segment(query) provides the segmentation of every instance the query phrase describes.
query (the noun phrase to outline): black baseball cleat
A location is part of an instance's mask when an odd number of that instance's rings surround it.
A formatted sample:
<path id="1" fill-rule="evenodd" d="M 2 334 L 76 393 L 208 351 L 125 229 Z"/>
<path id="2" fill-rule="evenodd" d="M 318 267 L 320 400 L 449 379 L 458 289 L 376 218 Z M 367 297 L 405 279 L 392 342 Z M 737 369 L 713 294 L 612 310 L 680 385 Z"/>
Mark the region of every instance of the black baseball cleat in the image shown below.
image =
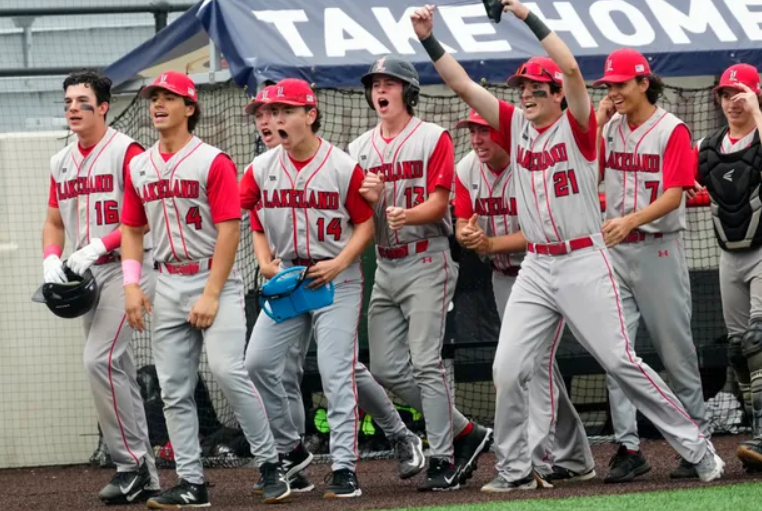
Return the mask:
<path id="1" fill-rule="evenodd" d="M 326 481 L 331 480 L 327 487 L 323 498 L 347 498 L 360 497 L 362 494 L 355 472 L 348 469 L 341 469 L 327 474 Z"/>
<path id="2" fill-rule="evenodd" d="M 314 490 L 314 484 L 312 484 L 306 474 L 302 471 L 294 475 L 289 481 L 289 485 L 292 493 L 305 493 Z M 260 475 L 258 481 L 254 485 L 252 489 L 252 493 L 261 495 L 264 490 L 264 478 L 260 470 Z"/>
<path id="3" fill-rule="evenodd" d="M 469 433 L 453 442 L 455 462 L 455 467 L 458 472 L 460 484 L 464 484 L 473 476 L 473 472 L 478 469 L 478 457 L 482 454 L 488 451 L 493 439 L 493 430 L 474 423 L 472 429 Z"/>
<path id="4" fill-rule="evenodd" d="M 429 460 L 429 466 L 426 478 L 423 484 L 417 488 L 420 491 L 447 491 L 459 489 L 460 485 L 458 475 L 458 471 L 453 463 L 450 462 L 449 459 L 441 457 L 431 457 Z"/>
<path id="5" fill-rule="evenodd" d="M 554 465 L 551 473 L 541 478 L 552 484 L 558 482 L 573 482 L 586 481 L 597 477 L 594 468 L 582 472 L 578 472 L 562 467 Z"/>
<path id="6" fill-rule="evenodd" d="M 404 480 L 412 477 L 418 474 L 425 468 L 426 460 L 423 451 L 421 438 L 412 432 L 408 430 L 401 437 L 394 440 L 393 445 L 396 454 L 399 461 L 399 477 Z"/>
<path id="7" fill-rule="evenodd" d="M 281 466 L 278 464 L 266 462 L 259 468 L 263 478 L 263 488 L 262 495 L 264 504 L 272 504 L 282 502 L 290 496 L 291 492 L 290 487 Z"/>
<path id="8" fill-rule="evenodd" d="M 111 480 L 98 494 L 99 499 L 108 505 L 123 505 L 138 502 L 144 502 L 149 498 L 157 494 L 158 490 L 151 490 L 146 488 L 151 485 L 150 475 L 146 463 L 142 459 L 139 469 L 135 471 L 123 472 L 118 472 L 113 476 Z"/>
<path id="9" fill-rule="evenodd" d="M 298 473 L 305 469 L 312 461 L 314 456 L 306 447 L 301 440 L 298 445 L 288 453 L 279 455 L 282 467 L 288 480 L 292 478 Z"/>
<path id="10" fill-rule="evenodd" d="M 689 462 L 683 458 L 679 456 L 679 463 L 677 467 L 670 472 L 670 479 L 698 479 L 698 474 L 695 465 Z"/>
<path id="11" fill-rule="evenodd" d="M 610 469 L 608 474 L 604 479 L 604 483 L 613 483 L 628 482 L 639 476 L 649 472 L 651 468 L 641 451 L 630 451 L 624 445 L 620 445 L 617 451 L 610 461 L 609 465 Z"/>
<path id="12" fill-rule="evenodd" d="M 182 479 L 181 479 L 178 485 L 149 499 L 146 504 L 147 508 L 152 509 L 169 509 L 192 508 L 210 507 L 210 503 L 207 488 L 205 484 L 194 484 Z"/>

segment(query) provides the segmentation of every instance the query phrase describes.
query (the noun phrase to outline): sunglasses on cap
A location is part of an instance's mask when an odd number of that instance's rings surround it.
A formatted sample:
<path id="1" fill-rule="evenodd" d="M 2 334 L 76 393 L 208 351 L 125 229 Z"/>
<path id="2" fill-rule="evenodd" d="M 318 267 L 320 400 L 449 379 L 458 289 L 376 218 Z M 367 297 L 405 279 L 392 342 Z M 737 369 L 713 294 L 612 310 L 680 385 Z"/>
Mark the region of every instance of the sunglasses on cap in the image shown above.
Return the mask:
<path id="1" fill-rule="evenodd" d="M 541 76 L 547 76 L 553 83 L 557 82 L 552 73 L 546 70 L 543 66 L 538 63 L 534 62 L 528 62 L 521 65 L 516 71 L 515 76 L 520 76 L 527 75 L 536 77 Z"/>

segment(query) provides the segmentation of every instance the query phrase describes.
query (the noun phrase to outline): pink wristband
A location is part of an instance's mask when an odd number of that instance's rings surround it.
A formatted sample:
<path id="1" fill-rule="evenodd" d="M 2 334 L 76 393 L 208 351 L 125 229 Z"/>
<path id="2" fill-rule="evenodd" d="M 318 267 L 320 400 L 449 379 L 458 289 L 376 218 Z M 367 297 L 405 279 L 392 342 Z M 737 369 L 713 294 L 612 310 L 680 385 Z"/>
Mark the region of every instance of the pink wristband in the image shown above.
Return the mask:
<path id="1" fill-rule="evenodd" d="M 54 255 L 60 258 L 60 255 L 61 257 L 63 251 L 61 247 L 55 244 L 48 244 L 44 249 L 44 259 L 51 255 Z"/>
<path id="2" fill-rule="evenodd" d="M 101 241 L 104 245 L 107 251 L 107 252 L 111 252 L 120 247 L 122 235 L 120 230 L 118 228 L 109 234 L 101 238 Z"/>
<path id="3" fill-rule="evenodd" d="M 122 259 L 123 285 L 135 284 L 139 284 L 141 275 L 142 265 L 139 261 L 130 259 Z"/>

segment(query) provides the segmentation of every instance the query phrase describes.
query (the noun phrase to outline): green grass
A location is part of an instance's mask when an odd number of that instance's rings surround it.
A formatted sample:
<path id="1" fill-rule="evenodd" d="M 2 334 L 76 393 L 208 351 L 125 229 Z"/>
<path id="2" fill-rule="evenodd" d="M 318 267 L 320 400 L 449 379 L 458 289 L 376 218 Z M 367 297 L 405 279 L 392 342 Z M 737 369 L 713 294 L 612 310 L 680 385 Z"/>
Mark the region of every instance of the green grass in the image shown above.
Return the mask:
<path id="1" fill-rule="evenodd" d="M 700 488 L 696 489 L 638 493 L 619 495 L 569 498 L 561 499 L 538 499 L 514 501 L 498 501 L 487 503 L 465 504 L 417 508 L 399 508 L 395 511 L 570 511 L 707 511 L 756 511 L 762 509 L 762 483 L 747 483 L 741 484 Z"/>

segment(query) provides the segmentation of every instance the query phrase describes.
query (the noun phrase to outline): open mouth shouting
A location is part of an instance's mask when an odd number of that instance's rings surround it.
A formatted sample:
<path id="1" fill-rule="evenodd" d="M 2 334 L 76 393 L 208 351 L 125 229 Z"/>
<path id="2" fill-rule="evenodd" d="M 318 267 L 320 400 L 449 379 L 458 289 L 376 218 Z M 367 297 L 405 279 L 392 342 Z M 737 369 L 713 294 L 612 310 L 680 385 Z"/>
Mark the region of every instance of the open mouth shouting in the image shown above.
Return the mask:
<path id="1" fill-rule="evenodd" d="M 155 122 L 162 122 L 166 119 L 168 118 L 168 113 L 159 111 L 154 114 L 154 118 Z"/>
<path id="2" fill-rule="evenodd" d="M 381 114 L 387 111 L 389 106 L 389 102 L 387 98 L 382 97 L 377 100 L 378 110 Z"/>
<path id="3" fill-rule="evenodd" d="M 286 140 L 288 139 L 288 134 L 285 130 L 279 129 L 277 131 L 280 138 L 285 141 Z"/>

